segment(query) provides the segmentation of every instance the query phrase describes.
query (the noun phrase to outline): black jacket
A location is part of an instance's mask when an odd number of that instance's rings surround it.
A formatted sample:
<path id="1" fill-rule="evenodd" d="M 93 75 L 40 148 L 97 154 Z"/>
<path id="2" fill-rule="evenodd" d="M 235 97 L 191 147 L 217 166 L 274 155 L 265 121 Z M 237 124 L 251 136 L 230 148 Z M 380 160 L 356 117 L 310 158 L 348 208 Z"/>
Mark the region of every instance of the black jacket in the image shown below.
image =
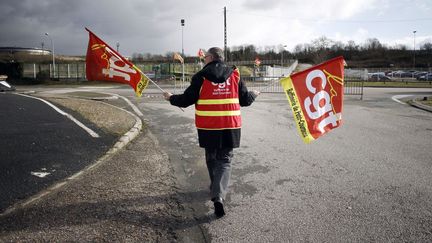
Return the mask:
<path id="1" fill-rule="evenodd" d="M 190 86 L 185 90 L 183 94 L 173 95 L 170 98 L 170 103 L 175 106 L 183 107 L 187 107 L 194 104 L 198 101 L 202 84 L 204 79 L 205 78 L 215 83 L 223 83 L 230 77 L 235 67 L 229 67 L 224 63 L 220 61 L 214 61 L 209 63 L 201 70 L 195 74 L 192 78 Z M 241 129 L 207 130 L 198 129 L 199 147 L 210 148 L 235 148 L 240 146 Z M 246 85 L 240 79 L 239 86 L 239 100 L 240 106 L 248 106 L 252 104 L 256 97 L 253 93 L 248 91 Z"/>

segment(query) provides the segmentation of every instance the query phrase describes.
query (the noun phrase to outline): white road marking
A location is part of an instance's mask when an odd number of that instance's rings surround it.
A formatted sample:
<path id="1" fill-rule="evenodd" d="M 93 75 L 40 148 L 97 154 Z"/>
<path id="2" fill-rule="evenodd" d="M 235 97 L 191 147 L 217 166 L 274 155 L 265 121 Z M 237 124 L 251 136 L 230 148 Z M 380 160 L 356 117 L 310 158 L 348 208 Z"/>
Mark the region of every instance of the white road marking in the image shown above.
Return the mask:
<path id="1" fill-rule="evenodd" d="M 131 107 L 138 116 L 143 117 L 143 113 L 128 99 L 122 96 L 112 93 L 102 93 L 105 94 L 110 95 L 121 98 L 122 99 Z"/>
<path id="2" fill-rule="evenodd" d="M 392 96 L 392 100 L 401 104 L 406 104 L 406 103 L 399 100 L 400 99 L 412 96 L 414 95 L 394 95 L 396 96 Z"/>
<path id="3" fill-rule="evenodd" d="M 81 171 L 67 178 L 63 181 L 58 183 L 31 197 L 28 200 L 21 203 L 19 202 L 12 206 L 8 208 L 3 212 L 0 212 L 0 218 L 10 214 L 16 210 L 21 207 L 25 207 L 42 198 L 48 195 L 58 189 L 66 185 L 68 182 L 76 179 L 86 171 L 89 171 L 112 158 L 112 155 L 123 148 L 139 134 L 142 129 L 142 120 L 137 116 L 131 112 L 107 103 L 106 104 L 117 108 L 118 109 L 130 114 L 131 116 L 135 118 L 135 125 L 116 142 L 113 147 L 100 158 L 95 162 Z M 156 141 L 156 139 L 150 132 L 149 135 L 152 141 Z M 46 172 L 46 168 L 42 168 L 41 170 Z M 55 172 L 54 168 L 51 172 Z M 135 106 L 131 103 L 133 108 Z M 119 97 L 123 96 L 117 95 Z M 34 96 L 30 98 L 35 98 Z"/>
<path id="4" fill-rule="evenodd" d="M 26 95 L 22 94 L 17 94 L 23 96 L 30 98 L 37 99 L 45 103 L 51 107 L 60 114 L 65 116 L 71 120 L 83 129 L 93 137 L 96 138 L 100 137 L 98 134 L 91 129 L 86 126 L 71 115 L 63 111 L 62 110 L 51 103 L 43 99 L 36 97 Z"/>
<path id="5" fill-rule="evenodd" d="M 11 88 L 11 86 L 5 81 L 0 81 L 0 83 L 9 88 Z"/>
<path id="6" fill-rule="evenodd" d="M 122 96 L 119 97 L 121 98 L 127 102 L 138 116 L 143 117 L 143 115 L 141 111 L 128 99 Z"/>
<path id="7" fill-rule="evenodd" d="M 38 176 L 36 177 L 42 178 L 46 177 L 46 176 L 51 174 L 52 173 L 44 172 L 31 172 L 31 175 Z"/>

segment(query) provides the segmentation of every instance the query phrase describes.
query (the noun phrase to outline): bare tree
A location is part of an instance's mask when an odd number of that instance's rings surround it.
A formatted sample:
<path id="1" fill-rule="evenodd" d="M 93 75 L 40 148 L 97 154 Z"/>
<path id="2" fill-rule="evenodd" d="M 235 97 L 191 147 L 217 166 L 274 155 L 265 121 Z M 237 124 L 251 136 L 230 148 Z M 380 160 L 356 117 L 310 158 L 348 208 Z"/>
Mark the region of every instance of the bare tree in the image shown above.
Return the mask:
<path id="1" fill-rule="evenodd" d="M 422 50 L 431 51 L 432 49 L 432 42 L 430 41 L 426 42 L 419 48 Z"/>
<path id="2" fill-rule="evenodd" d="M 312 41 L 312 45 L 314 53 L 313 58 L 314 63 L 320 63 L 328 59 L 330 51 L 330 46 L 335 42 L 331 40 L 324 36 L 322 36 Z"/>
<path id="3" fill-rule="evenodd" d="M 383 49 L 383 45 L 381 44 L 377 38 L 371 38 L 367 39 L 365 44 L 364 45 L 364 49 L 366 50 L 373 51 L 381 49 Z"/>
<path id="4" fill-rule="evenodd" d="M 356 41 L 350 40 L 345 47 L 345 50 L 350 51 L 356 51 L 360 48 L 359 47 L 355 42 Z"/>

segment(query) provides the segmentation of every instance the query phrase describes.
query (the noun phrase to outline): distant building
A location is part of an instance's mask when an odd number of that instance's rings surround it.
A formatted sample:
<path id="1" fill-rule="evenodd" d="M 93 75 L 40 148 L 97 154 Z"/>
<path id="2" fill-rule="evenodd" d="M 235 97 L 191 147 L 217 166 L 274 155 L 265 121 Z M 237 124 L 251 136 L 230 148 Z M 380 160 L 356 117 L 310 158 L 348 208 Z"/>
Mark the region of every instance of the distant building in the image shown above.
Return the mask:
<path id="1" fill-rule="evenodd" d="M 0 47 L 0 62 L 4 63 L 8 63 L 31 62 L 46 62 L 50 60 L 51 55 L 51 51 L 39 48 L 12 47 Z"/>
<path id="2" fill-rule="evenodd" d="M 52 63 L 52 54 L 51 50 L 44 49 L 38 48 L 14 47 L 0 47 L 0 63 L 25 63 L 29 64 L 38 63 L 45 63 L 47 64 Z M 71 56 L 61 55 L 55 54 L 56 63 L 66 63 L 85 62 L 85 56 Z"/>

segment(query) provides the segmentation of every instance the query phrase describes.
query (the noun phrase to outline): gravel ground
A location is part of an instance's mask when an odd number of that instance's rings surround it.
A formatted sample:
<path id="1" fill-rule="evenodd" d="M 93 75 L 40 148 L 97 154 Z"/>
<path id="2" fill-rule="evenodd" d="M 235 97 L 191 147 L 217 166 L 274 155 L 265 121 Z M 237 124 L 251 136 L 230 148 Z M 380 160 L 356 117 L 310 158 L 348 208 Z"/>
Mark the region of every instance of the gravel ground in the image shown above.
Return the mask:
<path id="1" fill-rule="evenodd" d="M 145 127 L 138 137 L 117 153 L 105 157 L 94 167 L 85 171 L 77 177 L 70 180 L 63 186 L 25 206 L 20 206 L 11 213 L 0 217 L 0 242 L 39 242 L 43 241 L 66 242 L 112 241 L 133 242 L 173 242 L 177 241 L 176 231 L 181 230 L 189 222 L 194 222 L 193 218 L 185 218 L 184 210 L 179 202 L 175 179 L 167 155 L 159 149 L 158 142 Z M 50 101 L 77 112 L 85 118 L 98 126 L 115 134 L 122 134 L 133 126 L 135 120 L 123 111 L 102 102 L 72 98 L 50 97 Z"/>

